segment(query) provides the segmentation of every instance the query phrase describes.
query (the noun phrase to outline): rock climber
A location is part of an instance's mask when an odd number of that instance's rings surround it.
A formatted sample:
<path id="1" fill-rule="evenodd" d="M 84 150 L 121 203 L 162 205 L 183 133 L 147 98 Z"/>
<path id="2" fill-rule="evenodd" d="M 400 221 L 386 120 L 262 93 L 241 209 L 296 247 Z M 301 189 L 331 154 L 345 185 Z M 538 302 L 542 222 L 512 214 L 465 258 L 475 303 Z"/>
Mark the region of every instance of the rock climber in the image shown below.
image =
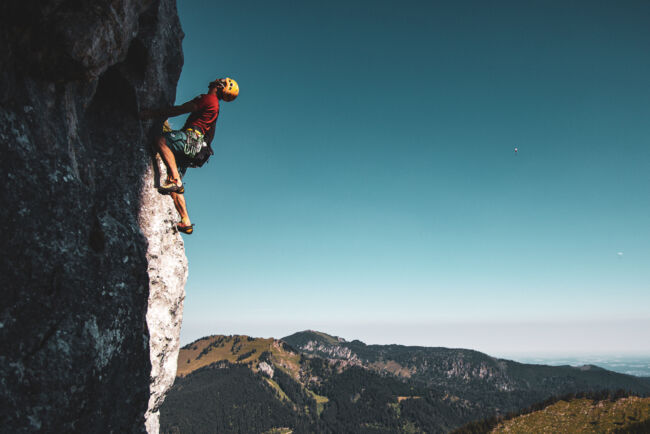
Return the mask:
<path id="1" fill-rule="evenodd" d="M 188 167 L 201 167 L 213 153 L 210 144 L 214 136 L 215 125 L 219 114 L 219 100 L 228 102 L 232 101 L 238 96 L 239 90 L 238 84 L 232 78 L 221 78 L 208 83 L 208 94 L 203 94 L 179 106 L 152 110 L 142 110 L 139 115 L 142 119 L 155 118 L 165 118 L 190 113 L 182 129 L 165 132 L 156 140 L 155 146 L 167 168 L 167 178 L 158 188 L 161 193 L 171 195 L 181 220 L 176 226 L 179 231 L 188 234 L 193 232 L 193 225 L 190 220 L 183 194 L 185 190 L 181 180 Z"/>

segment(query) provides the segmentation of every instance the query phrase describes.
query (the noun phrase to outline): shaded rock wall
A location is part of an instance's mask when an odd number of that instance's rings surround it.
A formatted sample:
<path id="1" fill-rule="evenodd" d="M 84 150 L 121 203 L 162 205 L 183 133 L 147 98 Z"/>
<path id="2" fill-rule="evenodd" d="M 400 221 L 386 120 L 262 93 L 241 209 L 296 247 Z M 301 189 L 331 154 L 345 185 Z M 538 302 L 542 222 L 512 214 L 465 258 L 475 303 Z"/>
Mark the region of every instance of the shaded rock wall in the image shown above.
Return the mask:
<path id="1" fill-rule="evenodd" d="M 68 0 L 1 2 L 0 9 L 0 157 L 2 248 L 0 315 L 0 417 L 3 432 L 144 432 L 146 412 L 150 429 L 157 429 L 156 408 L 166 387 L 177 343 L 187 265 L 181 238 L 172 230 L 175 213 L 170 199 L 152 192 L 150 141 L 160 128 L 160 123 L 141 123 L 136 116 L 140 109 L 172 104 L 182 65 L 181 32 L 174 0 L 95 0 L 91 2 Z M 156 393 L 149 411 L 150 389 Z"/>

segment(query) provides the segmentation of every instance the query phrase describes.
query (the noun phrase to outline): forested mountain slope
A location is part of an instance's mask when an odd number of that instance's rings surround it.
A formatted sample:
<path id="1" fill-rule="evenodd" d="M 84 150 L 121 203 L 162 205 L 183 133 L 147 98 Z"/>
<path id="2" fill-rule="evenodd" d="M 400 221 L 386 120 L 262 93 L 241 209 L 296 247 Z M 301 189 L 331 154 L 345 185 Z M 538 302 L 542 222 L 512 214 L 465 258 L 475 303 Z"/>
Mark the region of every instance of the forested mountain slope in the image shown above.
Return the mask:
<path id="1" fill-rule="evenodd" d="M 526 364 L 492 357 L 474 350 L 394 345 L 367 345 L 357 340 L 349 342 L 340 338 L 313 331 L 303 331 L 281 339 L 305 355 L 316 356 L 347 366 L 362 366 L 380 373 L 420 381 L 432 386 L 443 387 L 470 393 L 474 391 L 515 393 L 520 392 L 559 395 L 576 391 L 611 389 L 625 389 L 641 394 L 650 393 L 650 383 L 647 379 L 616 373 L 591 365 L 576 367 Z"/>
<path id="2" fill-rule="evenodd" d="M 161 411 L 162 430 L 167 433 L 200 432 L 265 432 L 280 428 L 297 432 L 342 433 L 416 432 L 439 433 L 448 432 L 468 422 L 520 409 L 554 394 L 552 390 L 573 390 L 577 387 L 600 388 L 606 383 L 613 386 L 634 385 L 641 390 L 647 385 L 643 380 L 591 367 L 584 369 L 527 365 L 496 359 L 474 351 L 437 348 L 390 346 L 368 346 L 358 341 L 349 342 L 317 332 L 303 332 L 286 338 L 292 345 L 281 340 L 253 338 L 246 336 L 212 336 L 198 340 L 181 349 L 178 364 L 178 378 Z"/>

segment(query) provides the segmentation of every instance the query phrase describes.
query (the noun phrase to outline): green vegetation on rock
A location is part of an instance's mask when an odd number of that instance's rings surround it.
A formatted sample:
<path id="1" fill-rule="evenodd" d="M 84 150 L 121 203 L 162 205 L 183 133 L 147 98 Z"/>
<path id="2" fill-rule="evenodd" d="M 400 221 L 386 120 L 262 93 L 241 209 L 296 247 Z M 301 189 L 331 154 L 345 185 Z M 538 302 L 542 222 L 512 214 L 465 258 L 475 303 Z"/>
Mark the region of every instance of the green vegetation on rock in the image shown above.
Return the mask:
<path id="1" fill-rule="evenodd" d="M 584 398 L 558 402 L 542 410 L 521 416 L 501 423 L 491 433 L 526 433 L 539 432 L 596 433 L 613 432 L 618 429 L 650 419 L 650 398 L 642 398 L 631 396 L 612 401 L 608 400 L 595 401 Z"/>

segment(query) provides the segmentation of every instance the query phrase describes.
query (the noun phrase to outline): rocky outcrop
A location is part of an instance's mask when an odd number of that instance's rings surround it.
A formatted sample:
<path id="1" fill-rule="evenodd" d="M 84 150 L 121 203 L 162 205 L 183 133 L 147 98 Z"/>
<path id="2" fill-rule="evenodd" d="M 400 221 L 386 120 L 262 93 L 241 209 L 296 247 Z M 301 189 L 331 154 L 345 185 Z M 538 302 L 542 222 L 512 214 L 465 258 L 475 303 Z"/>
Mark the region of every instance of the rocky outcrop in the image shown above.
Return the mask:
<path id="1" fill-rule="evenodd" d="M 157 430 L 157 410 L 165 390 L 173 380 L 187 264 L 180 236 L 173 231 L 174 212 L 170 198 L 158 195 L 152 188 L 152 159 L 148 144 L 161 127 L 161 122 L 142 123 L 136 115 L 140 109 L 172 104 L 182 64 L 182 33 L 173 0 L 98 0 L 86 2 L 24 0 L 0 4 L 0 122 L 2 205 L 0 211 L 3 233 L 0 238 L 2 293 L 0 304 L 0 418 L 3 432 L 144 432 L 146 413 L 148 429 Z"/>
<path id="2" fill-rule="evenodd" d="M 359 359 L 358 355 L 348 348 L 344 346 L 324 343 L 314 340 L 310 340 L 304 345 L 298 347 L 298 349 L 304 352 L 315 354 L 326 359 L 331 362 L 337 362 L 341 367 L 359 366 L 363 366 L 363 362 Z"/>
<path id="3" fill-rule="evenodd" d="M 265 374 L 270 378 L 273 378 L 274 374 L 274 369 L 271 364 L 270 364 L 266 362 L 260 362 L 258 365 L 258 369 Z"/>
<path id="4" fill-rule="evenodd" d="M 161 212 L 161 197 L 154 188 L 155 172 L 152 165 L 145 177 L 146 182 L 143 190 L 140 215 L 140 223 L 143 233 L 149 242 L 147 253 L 149 281 L 150 290 L 146 317 L 149 333 L 149 346 L 151 365 L 151 379 L 149 404 L 145 416 L 147 433 L 159 433 L 159 409 L 163 402 L 166 393 L 173 383 L 176 376 L 178 355 L 180 347 L 180 331 L 182 319 L 184 288 L 187 277 L 187 263 L 182 242 L 179 236 L 169 236 L 169 229 L 177 219 L 175 210 L 169 209 L 170 201 L 165 201 L 168 208 L 166 213 Z M 164 166 L 158 158 L 157 163 L 159 170 Z"/>

